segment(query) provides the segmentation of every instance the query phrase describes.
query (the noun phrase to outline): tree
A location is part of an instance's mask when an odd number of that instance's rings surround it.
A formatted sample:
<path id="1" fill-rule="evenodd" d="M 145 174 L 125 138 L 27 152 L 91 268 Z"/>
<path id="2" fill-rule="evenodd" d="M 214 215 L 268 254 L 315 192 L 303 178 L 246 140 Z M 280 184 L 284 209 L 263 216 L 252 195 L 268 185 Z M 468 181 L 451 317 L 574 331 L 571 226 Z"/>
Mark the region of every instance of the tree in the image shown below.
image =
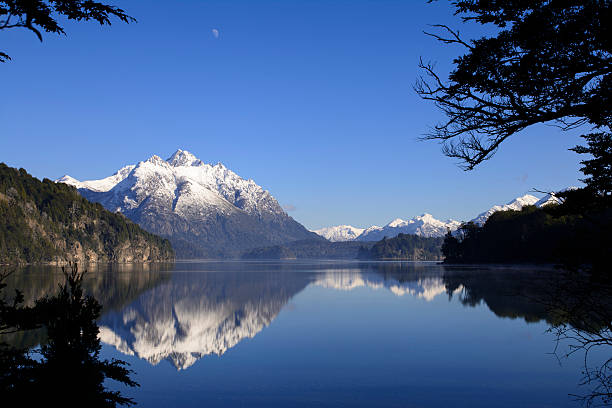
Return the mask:
<path id="1" fill-rule="evenodd" d="M 593 133 L 581 136 L 587 141 L 587 146 L 576 146 L 570 150 L 574 151 L 580 154 L 591 154 L 593 159 L 581 161 L 583 167 L 579 170 L 588 177 L 581 179 L 587 186 L 587 189 L 600 197 L 607 198 L 612 195 L 612 135 L 608 133 Z"/>
<path id="2" fill-rule="evenodd" d="M 446 116 L 446 120 L 436 125 L 424 138 L 442 142 L 444 155 L 459 159 L 465 169 L 470 170 L 492 157 L 504 140 L 530 126 L 539 123 L 554 123 L 565 131 L 586 124 L 598 129 L 610 128 L 612 113 L 612 24 L 612 0 L 543 0 L 535 1 L 513 0 L 460 0 L 452 3 L 464 22 L 473 22 L 496 27 L 497 35 L 464 41 L 459 33 L 445 25 L 435 25 L 442 33 L 425 33 L 446 44 L 459 44 L 468 52 L 454 60 L 454 67 L 446 82 L 436 73 L 432 63 L 419 63 L 425 74 L 415 84 L 415 90 L 423 99 L 432 101 Z"/>
<path id="3" fill-rule="evenodd" d="M 459 243 L 458 239 L 453 236 L 453 235 L 449 228 L 444 238 L 443 245 L 442 243 L 441 251 L 447 263 L 456 262 L 460 259 Z"/>
<path id="4" fill-rule="evenodd" d="M 96 321 L 100 317 L 101 306 L 94 297 L 84 295 L 82 287 L 83 273 L 79 273 L 75 263 L 70 273 L 66 273 L 66 283 L 60 286 L 58 293 L 53 296 L 47 296 L 37 300 L 33 309 L 22 305 L 23 297 L 17 294 L 14 304 L 0 303 L 2 310 L 0 325 L 6 328 L 13 327 L 17 330 L 41 326 L 47 329 L 48 342 L 36 350 L 42 358 L 32 358 L 27 350 L 16 350 L 3 345 L 0 349 L 0 389 L 3 396 L 10 401 L 19 402 L 25 406 L 52 405 L 67 407 L 114 407 L 118 405 L 133 405 L 134 402 L 117 391 L 111 391 L 106 388 L 105 381 L 110 379 L 132 387 L 139 385 L 129 377 L 131 372 L 121 360 L 100 360 L 101 343 L 98 336 L 99 330 Z M 32 324 L 31 316 L 36 316 L 36 325 Z M 24 324 L 21 320 L 23 316 L 27 317 Z"/>
<path id="5" fill-rule="evenodd" d="M 42 43 L 43 37 L 41 31 L 58 34 L 67 34 L 57 20 L 59 16 L 69 20 L 84 21 L 94 20 L 101 25 L 111 25 L 111 18 L 114 17 L 126 23 L 135 22 L 134 18 L 126 14 L 124 10 L 113 6 L 90 0 L 0 0 L 0 29 L 19 28 L 24 28 L 33 32 Z M 6 53 L 0 51 L 0 63 L 11 59 Z"/>

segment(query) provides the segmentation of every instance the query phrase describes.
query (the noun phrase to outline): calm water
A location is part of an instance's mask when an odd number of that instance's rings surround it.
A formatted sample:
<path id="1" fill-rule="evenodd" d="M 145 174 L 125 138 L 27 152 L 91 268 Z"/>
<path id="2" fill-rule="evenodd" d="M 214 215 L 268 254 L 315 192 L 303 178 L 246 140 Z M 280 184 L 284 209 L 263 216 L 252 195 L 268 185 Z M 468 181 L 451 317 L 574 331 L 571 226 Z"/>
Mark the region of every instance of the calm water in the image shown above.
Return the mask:
<path id="1" fill-rule="evenodd" d="M 129 362 L 141 387 L 123 391 L 144 407 L 192 406 L 197 407 L 452 407 L 579 407 L 568 395 L 589 392 L 579 384 L 584 363 L 581 355 L 558 359 L 553 355 L 555 335 L 547 332 L 547 308 L 538 299 L 550 286 L 552 271 L 502 268 L 451 268 L 433 264 L 401 263 L 204 262 L 92 270 L 87 275 L 86 286 L 106 307 L 100 322 L 104 358 L 118 358 Z M 30 299 L 54 290 L 63 277 L 51 268 L 37 268 L 11 275 L 8 285 L 23 288 Z M 15 339 L 23 344 L 36 344 L 39 340 L 34 333 Z"/>

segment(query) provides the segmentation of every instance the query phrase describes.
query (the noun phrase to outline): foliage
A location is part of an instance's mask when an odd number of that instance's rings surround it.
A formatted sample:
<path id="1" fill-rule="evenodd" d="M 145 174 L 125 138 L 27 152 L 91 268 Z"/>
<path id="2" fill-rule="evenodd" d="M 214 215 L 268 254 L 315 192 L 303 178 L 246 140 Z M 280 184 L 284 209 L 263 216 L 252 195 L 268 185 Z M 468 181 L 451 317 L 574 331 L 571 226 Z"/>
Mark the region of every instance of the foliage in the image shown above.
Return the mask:
<path id="1" fill-rule="evenodd" d="M 374 243 L 349 241 L 347 242 L 330 242 L 324 239 L 317 239 L 315 240 L 302 240 L 291 242 L 281 245 L 277 245 L 252 249 L 242 255 L 242 259 L 356 259 L 361 248 L 363 247 L 370 248 Z"/>
<path id="2" fill-rule="evenodd" d="M 411 234 L 400 234 L 395 237 L 388 239 L 386 237 L 376 243 L 369 249 L 361 247 L 358 256 L 361 259 L 392 260 L 441 260 L 441 247 L 443 240 L 442 238 L 434 238 L 422 237 Z"/>
<path id="3" fill-rule="evenodd" d="M 78 244 L 85 250 L 92 250 L 111 262 L 116 254 L 118 247 L 124 243 L 141 241 L 159 249 L 161 259 L 168 259 L 174 257 L 169 241 L 147 232 L 121 215 L 112 213 L 106 210 L 98 203 L 92 203 L 81 197 L 74 187 L 44 179 L 42 182 L 31 176 L 23 169 L 17 170 L 0 163 L 0 263 L 20 263 L 48 262 L 62 258 L 66 258 L 71 248 Z"/>
<path id="4" fill-rule="evenodd" d="M 581 136 L 587 141 L 587 146 L 576 146 L 570 150 L 580 154 L 589 154 L 593 156 L 593 159 L 581 161 L 583 167 L 579 170 L 588 177 L 581 179 L 594 194 L 608 199 L 612 198 L 612 134 L 601 132 Z"/>
<path id="5" fill-rule="evenodd" d="M 0 0 L 0 29 L 23 28 L 31 30 L 41 42 L 43 38 L 41 31 L 58 34 L 66 34 L 63 28 L 56 20 L 61 17 L 68 20 L 85 21 L 93 20 L 101 25 L 111 25 L 111 18 L 114 17 L 126 23 L 135 22 L 134 18 L 126 14 L 122 9 L 91 0 Z M 0 52 L 0 62 L 5 62 L 11 58 L 5 53 Z"/>
<path id="6" fill-rule="evenodd" d="M 14 349 L 3 343 L 0 349 L 0 387 L 3 397 L 10 401 L 18 402 L 26 406 L 40 405 L 107 407 L 114 407 L 118 405 L 134 405 L 133 401 L 119 392 L 107 390 L 104 383 L 108 378 L 131 387 L 139 385 L 129 377 L 131 372 L 121 360 L 101 360 L 99 356 L 101 345 L 98 335 L 99 331 L 96 321 L 100 317 L 101 306 L 94 297 L 83 295 L 82 284 L 83 275 L 74 264 L 70 273 L 65 272 L 66 282 L 61 285 L 57 294 L 38 299 L 32 308 L 24 307 L 21 303 L 23 299 L 20 295 L 12 305 L 3 303 L 0 325 L 8 330 L 13 329 L 19 331 L 25 330 L 24 321 L 31 327 L 44 327 L 47 332 L 48 342 L 35 351 Z"/>
<path id="7" fill-rule="evenodd" d="M 461 0 L 453 3 L 457 14 L 466 22 L 474 22 L 496 28 L 496 35 L 470 40 L 463 40 L 458 32 L 444 25 L 434 25 L 447 34 L 425 33 L 446 44 L 457 44 L 465 48 L 467 52 L 454 60 L 454 67 L 446 83 L 435 71 L 432 63 L 419 63 L 425 75 L 418 80 L 415 89 L 423 99 L 433 101 L 448 119 L 436 125 L 425 138 L 440 141 L 447 156 L 459 159 L 468 171 L 490 158 L 507 138 L 534 124 L 552 122 L 567 130 L 586 123 L 596 128 L 609 128 L 612 115 L 611 91 L 612 87 L 612 27 L 609 23 L 612 19 L 612 3 L 608 0 L 529 1 L 515 0 Z"/>
<path id="8" fill-rule="evenodd" d="M 587 264 L 598 270 L 608 273 L 606 268 L 612 243 L 609 234 L 612 223 L 612 209 L 593 206 L 580 201 L 583 190 L 579 190 L 568 193 L 566 203 L 559 205 L 549 205 L 542 208 L 527 206 L 520 211 L 500 211 L 493 214 L 482 227 L 474 224 L 464 224 L 456 235 L 448 234 L 442 247 L 446 263 L 561 263 L 567 266 L 578 266 Z"/>

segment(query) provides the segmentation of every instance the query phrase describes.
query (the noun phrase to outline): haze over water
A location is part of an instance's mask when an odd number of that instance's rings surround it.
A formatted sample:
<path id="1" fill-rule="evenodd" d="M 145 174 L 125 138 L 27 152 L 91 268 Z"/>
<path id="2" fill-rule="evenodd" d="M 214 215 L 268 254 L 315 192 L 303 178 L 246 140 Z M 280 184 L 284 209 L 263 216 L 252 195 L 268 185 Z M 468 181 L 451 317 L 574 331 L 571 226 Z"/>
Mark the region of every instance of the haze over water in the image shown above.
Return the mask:
<path id="1" fill-rule="evenodd" d="M 189 262 L 141 267 L 125 266 L 115 270 L 91 270 L 86 276 L 86 288 L 106 306 L 100 321 L 103 357 L 128 360 L 141 387 L 124 391 L 144 407 L 190 406 L 225 407 L 326 406 L 437 407 L 460 406 L 479 407 L 566 407 L 579 406 L 568 394 L 586 393 L 588 389 L 579 386 L 583 361 L 579 355 L 558 360 L 553 354 L 556 338 L 548 332 L 546 309 L 540 301 L 554 272 L 524 268 L 447 267 L 431 263 L 377 262 Z M 11 286 L 26 288 L 26 299 L 54 290 L 63 277 L 42 267 L 13 274 L 7 283 Z M 33 336 L 20 339 L 31 346 L 40 340 Z"/>

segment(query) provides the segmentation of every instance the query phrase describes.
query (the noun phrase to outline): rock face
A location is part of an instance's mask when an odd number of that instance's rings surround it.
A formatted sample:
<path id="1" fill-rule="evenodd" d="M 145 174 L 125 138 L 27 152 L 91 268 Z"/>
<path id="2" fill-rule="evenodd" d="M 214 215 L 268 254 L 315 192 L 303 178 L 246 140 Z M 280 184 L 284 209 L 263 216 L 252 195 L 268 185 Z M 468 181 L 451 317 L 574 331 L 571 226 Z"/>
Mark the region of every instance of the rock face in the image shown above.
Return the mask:
<path id="1" fill-rule="evenodd" d="M 101 203 L 107 209 L 120 212 L 149 231 L 169 238 L 179 258 L 212 257 L 236 257 L 245 250 L 266 245 L 280 244 L 297 240 L 319 238 L 316 234 L 310 232 L 288 215 L 270 193 L 251 180 L 245 180 L 221 164 L 214 165 L 206 164 L 187 151 L 178 150 L 167 160 L 154 156 L 135 165 L 126 166 L 106 179 L 81 182 L 69 176 L 65 176 L 56 181 L 73 185 L 78 188 L 80 193 L 89 200 Z"/>
<path id="2" fill-rule="evenodd" d="M 120 214 L 114 214 L 80 196 L 74 188 L 63 184 L 56 184 L 46 179 L 42 182 L 28 174 L 22 169 L 18 171 L 0 163 L 0 263 L 63 263 L 69 261 L 76 261 L 80 263 L 113 262 L 145 262 L 174 260 L 174 254 L 168 241 L 147 232 Z"/>

